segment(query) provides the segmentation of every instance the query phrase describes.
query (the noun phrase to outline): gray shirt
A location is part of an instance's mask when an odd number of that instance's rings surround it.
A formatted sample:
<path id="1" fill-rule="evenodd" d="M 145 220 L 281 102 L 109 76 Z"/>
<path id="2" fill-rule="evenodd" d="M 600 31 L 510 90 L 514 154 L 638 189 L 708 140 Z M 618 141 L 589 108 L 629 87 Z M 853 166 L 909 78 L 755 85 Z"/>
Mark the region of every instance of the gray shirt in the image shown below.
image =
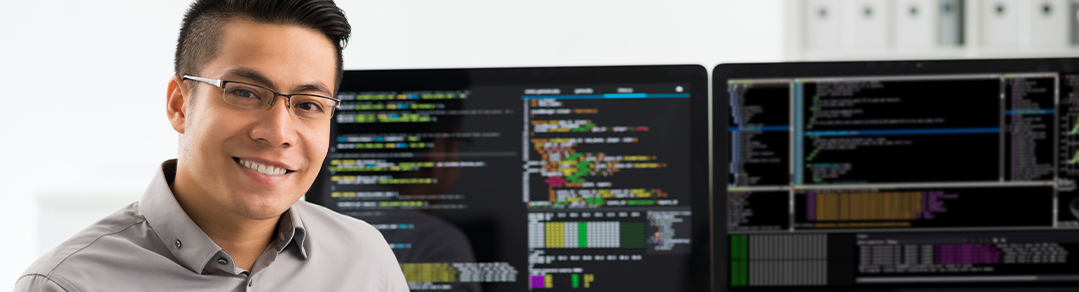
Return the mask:
<path id="1" fill-rule="evenodd" d="M 300 200 L 283 214 L 278 222 L 277 235 L 249 271 L 235 267 L 232 258 L 206 235 L 186 214 L 177 202 L 169 186 L 175 174 L 175 159 L 162 164 L 142 199 L 95 223 L 47 253 L 28 268 L 16 284 L 15 291 L 152 291 L 163 290 L 210 291 L 409 291 L 404 276 L 388 244 L 379 231 L 367 223 Z"/>

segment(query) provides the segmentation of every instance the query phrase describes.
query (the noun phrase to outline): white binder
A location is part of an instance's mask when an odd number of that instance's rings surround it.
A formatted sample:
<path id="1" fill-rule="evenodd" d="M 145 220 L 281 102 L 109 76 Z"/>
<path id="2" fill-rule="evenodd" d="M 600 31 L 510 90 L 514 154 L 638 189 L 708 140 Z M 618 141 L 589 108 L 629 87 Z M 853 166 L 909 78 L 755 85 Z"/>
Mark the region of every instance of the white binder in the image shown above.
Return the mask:
<path id="1" fill-rule="evenodd" d="M 987 47 L 1017 47 L 1019 43 L 1019 21 L 1020 7 L 1021 2 L 1028 2 L 1023 0 L 988 0 L 980 2 L 981 36 L 983 44 Z"/>
<path id="2" fill-rule="evenodd" d="M 811 50 L 836 50 L 842 47 L 842 27 L 840 11 L 842 0 L 808 0 L 805 5 L 804 18 L 806 22 L 806 47 Z"/>
<path id="3" fill-rule="evenodd" d="M 1065 47 L 1069 41 L 1069 20 L 1075 12 L 1069 13 L 1070 6 L 1067 0 L 1036 0 L 1032 1 L 1023 1 L 1027 6 L 1024 20 L 1028 23 L 1027 30 L 1020 32 L 1021 43 L 1037 48 Z"/>
<path id="4" fill-rule="evenodd" d="M 842 4 L 843 15 L 842 20 L 844 47 L 851 49 L 884 49 L 890 47 L 892 39 L 890 25 L 892 1 L 882 0 L 844 0 Z"/>
<path id="5" fill-rule="evenodd" d="M 893 18 L 895 25 L 895 47 L 902 49 L 927 49 L 933 47 L 936 41 L 936 36 L 937 32 L 936 23 L 939 12 L 937 2 L 940 0 L 896 0 L 893 7 Z"/>

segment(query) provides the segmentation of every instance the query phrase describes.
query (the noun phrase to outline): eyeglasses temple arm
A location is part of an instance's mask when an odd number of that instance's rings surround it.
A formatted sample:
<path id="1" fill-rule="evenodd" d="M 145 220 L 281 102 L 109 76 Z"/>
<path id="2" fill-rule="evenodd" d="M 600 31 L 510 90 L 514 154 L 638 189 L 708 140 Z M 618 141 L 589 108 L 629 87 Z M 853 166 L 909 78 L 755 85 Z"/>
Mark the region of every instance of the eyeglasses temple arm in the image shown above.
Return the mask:
<path id="1" fill-rule="evenodd" d="M 224 80 L 217 79 L 213 79 L 200 77 L 187 75 L 183 75 L 183 79 L 188 79 L 197 81 L 213 85 L 218 87 L 222 87 L 224 82 L 222 81 Z"/>

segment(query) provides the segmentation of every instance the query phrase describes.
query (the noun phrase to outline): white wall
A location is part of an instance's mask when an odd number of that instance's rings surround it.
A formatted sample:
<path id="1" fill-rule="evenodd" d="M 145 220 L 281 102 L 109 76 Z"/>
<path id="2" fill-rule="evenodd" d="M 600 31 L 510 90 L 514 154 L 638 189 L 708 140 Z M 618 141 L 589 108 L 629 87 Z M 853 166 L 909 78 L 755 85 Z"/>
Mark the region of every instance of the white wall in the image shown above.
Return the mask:
<path id="1" fill-rule="evenodd" d="M 546 1 L 369 1 L 341 3 L 354 28 L 353 43 L 346 49 L 345 66 L 351 68 L 417 68 L 440 67 L 585 65 L 686 63 L 713 66 L 721 61 L 778 61 L 783 55 L 783 1 L 699 1 L 671 0 L 663 1 L 589 0 L 581 1 L 550 0 Z"/>
<path id="2" fill-rule="evenodd" d="M 92 222 L 138 199 L 160 162 L 175 156 L 177 139 L 164 115 L 166 84 L 172 72 L 173 51 L 183 11 L 190 1 L 154 1 L 132 0 L 96 1 L 61 0 L 53 1 L 6 1 L 0 13 L 0 221 L 6 226 L 0 245 L 0 291 L 12 287 L 19 274 L 38 256 Z M 660 1 L 606 0 L 490 1 L 380 0 L 376 1 L 338 1 L 347 14 L 354 29 L 352 41 L 345 52 L 345 66 L 350 69 L 535 66 L 688 63 L 711 67 L 720 62 L 745 61 L 779 61 L 784 49 L 783 1 L 669 0 Z"/>

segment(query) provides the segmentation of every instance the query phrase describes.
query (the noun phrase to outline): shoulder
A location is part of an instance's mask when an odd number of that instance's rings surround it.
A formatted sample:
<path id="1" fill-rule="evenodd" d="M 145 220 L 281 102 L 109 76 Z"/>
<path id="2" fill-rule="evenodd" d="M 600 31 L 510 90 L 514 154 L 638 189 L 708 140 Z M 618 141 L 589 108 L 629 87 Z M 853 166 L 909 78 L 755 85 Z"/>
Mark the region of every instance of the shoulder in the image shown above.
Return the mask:
<path id="1" fill-rule="evenodd" d="M 327 269 L 354 275 L 359 274 L 366 274 L 379 277 L 383 286 L 404 287 L 405 281 L 397 260 L 381 232 L 366 222 L 305 201 L 301 201 L 293 206 L 298 211 L 306 233 L 306 238 L 303 244 L 309 256 L 331 268 Z"/>
<path id="2" fill-rule="evenodd" d="M 105 263 L 101 257 L 103 250 L 110 250 L 114 253 L 124 251 L 116 250 L 118 242 L 124 242 L 124 240 L 117 240 L 118 235 L 132 228 L 145 223 L 145 219 L 137 210 L 137 202 L 132 204 L 94 223 L 71 238 L 63 242 L 45 254 L 32 264 L 23 274 L 18 283 L 19 287 L 35 288 L 56 285 L 65 286 L 67 282 L 63 273 L 58 271 L 84 269 Z"/>
<path id="3" fill-rule="evenodd" d="M 27 291 L 68 291 L 57 282 L 44 275 L 36 274 L 26 274 L 19 278 L 16 283 L 14 291 L 18 292 Z"/>

